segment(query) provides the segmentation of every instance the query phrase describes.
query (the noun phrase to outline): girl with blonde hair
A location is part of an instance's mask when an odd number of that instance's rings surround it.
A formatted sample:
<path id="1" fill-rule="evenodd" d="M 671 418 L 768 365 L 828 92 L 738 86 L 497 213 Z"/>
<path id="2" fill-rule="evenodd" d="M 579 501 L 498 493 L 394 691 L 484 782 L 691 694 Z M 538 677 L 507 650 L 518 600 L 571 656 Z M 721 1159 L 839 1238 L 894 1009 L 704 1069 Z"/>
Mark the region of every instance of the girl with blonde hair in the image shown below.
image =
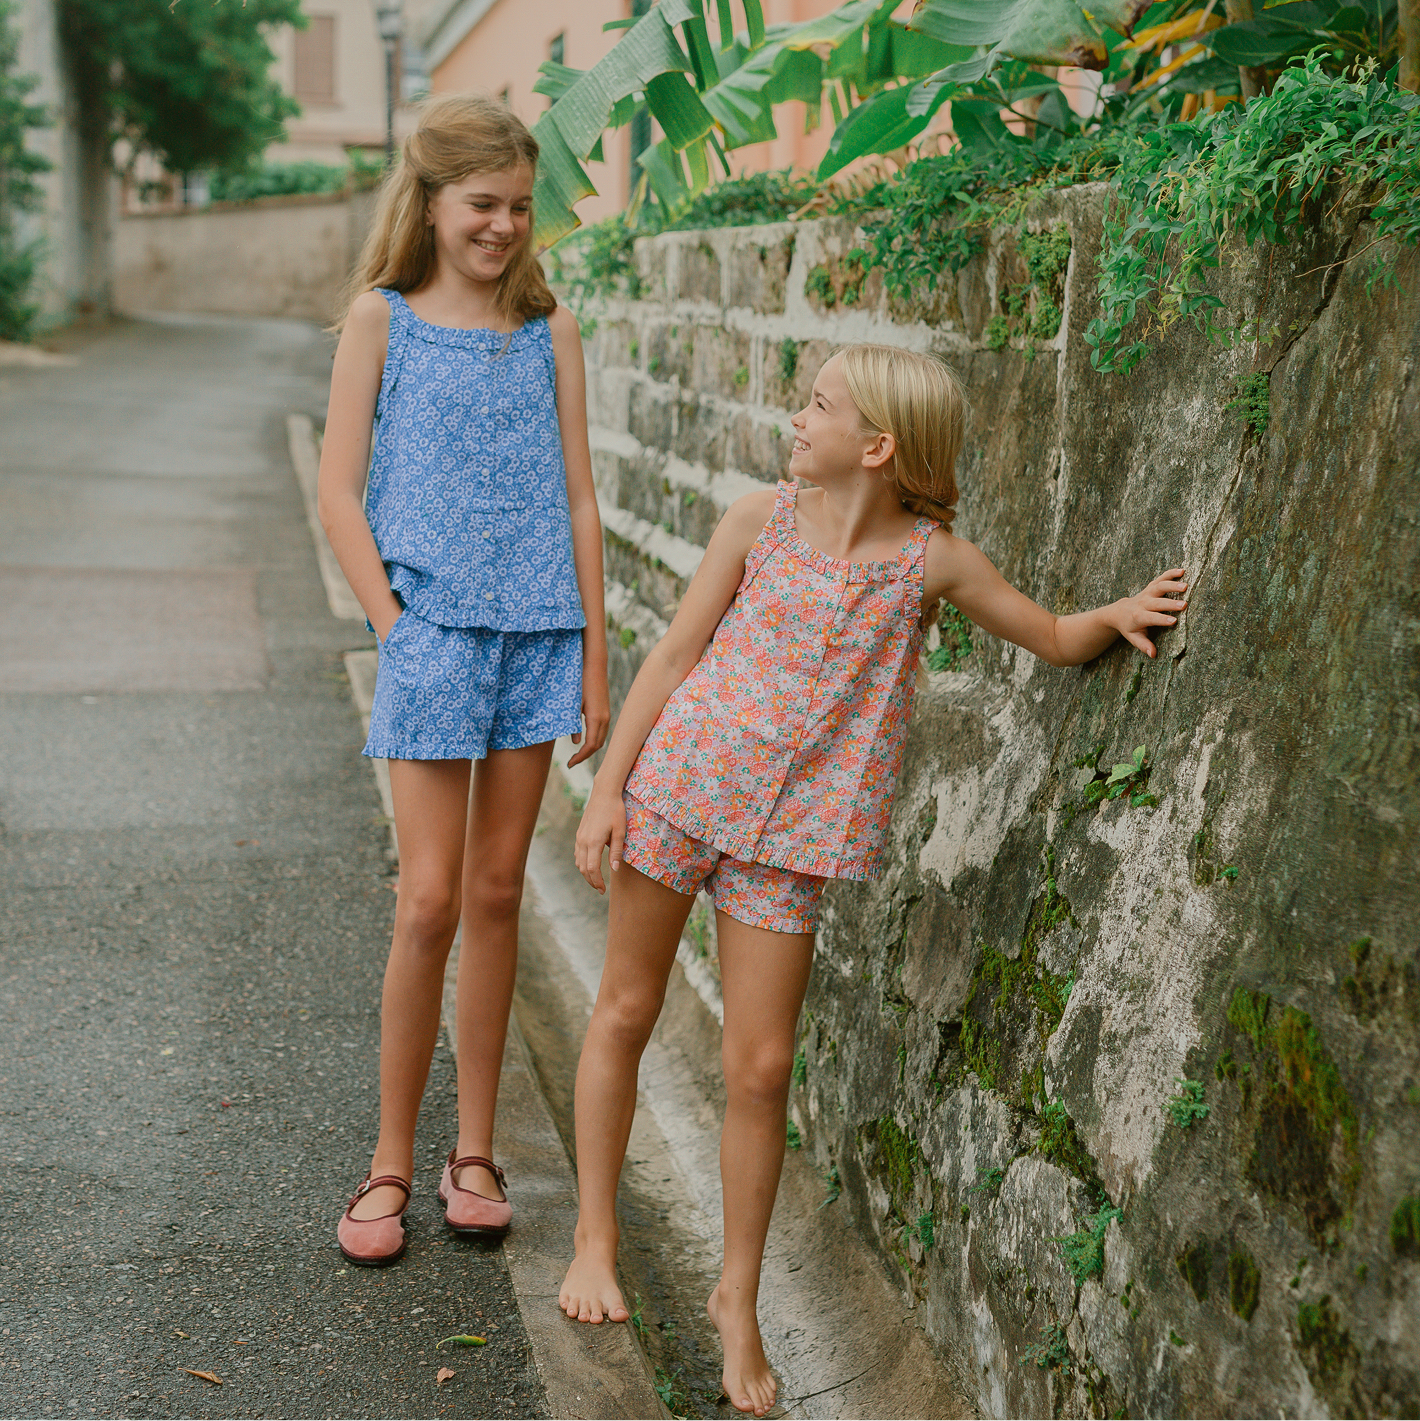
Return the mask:
<path id="1" fill-rule="evenodd" d="M 606 964 L 576 1078 L 576 1139 L 580 1200 L 574 1258 L 559 1297 L 567 1316 L 595 1323 L 629 1316 L 616 1280 L 616 1189 L 634 1112 L 638 1062 L 659 1013 L 676 946 L 698 889 L 715 901 L 724 1009 L 723 1059 L 727 1103 L 721 1143 L 725 1264 L 707 1307 L 724 1345 L 724 1390 L 737 1409 L 763 1416 L 775 1402 L 776 1384 L 763 1351 L 756 1311 L 762 1255 L 782 1164 L 796 1029 L 811 966 L 820 896 L 828 880 L 877 877 L 913 696 L 924 625 L 944 597 L 991 634 L 1011 640 L 1058 667 L 1098 657 L 1120 635 L 1153 657 L 1148 628 L 1171 625 L 1185 605 L 1184 569 L 1167 571 L 1137 595 L 1078 615 L 1054 616 L 1011 587 L 977 548 L 950 533 L 965 409 L 958 380 L 935 359 L 883 345 L 855 345 L 830 358 L 816 377 L 808 406 L 795 415 L 789 482 L 742 497 L 722 518 L 667 634 L 649 654 L 627 697 L 577 830 L 577 867 L 600 893 L 602 853 L 609 845 L 612 885 Z"/>
<path id="2" fill-rule="evenodd" d="M 338 1244 L 351 1263 L 393 1263 L 405 1249 L 403 1217 L 411 1196 L 415 1126 L 436 1039 L 446 958 L 462 920 L 457 999 L 459 1125 L 438 1192 L 448 1224 L 461 1233 L 499 1237 L 513 1213 L 493 1151 L 494 1112 L 517 959 L 517 920 L 527 853 L 557 736 L 581 741 L 572 764 L 600 748 L 609 722 L 600 530 L 588 442 L 583 359 L 577 322 L 550 292 L 531 245 L 532 190 L 539 145 L 501 102 L 466 94 L 428 102 L 381 192 L 375 221 L 350 288 L 333 374 L 319 485 L 321 523 L 379 642 L 378 676 L 365 755 L 388 758 L 401 862 L 395 923 L 382 996 L 379 1135 L 369 1171 L 338 1223 Z"/>

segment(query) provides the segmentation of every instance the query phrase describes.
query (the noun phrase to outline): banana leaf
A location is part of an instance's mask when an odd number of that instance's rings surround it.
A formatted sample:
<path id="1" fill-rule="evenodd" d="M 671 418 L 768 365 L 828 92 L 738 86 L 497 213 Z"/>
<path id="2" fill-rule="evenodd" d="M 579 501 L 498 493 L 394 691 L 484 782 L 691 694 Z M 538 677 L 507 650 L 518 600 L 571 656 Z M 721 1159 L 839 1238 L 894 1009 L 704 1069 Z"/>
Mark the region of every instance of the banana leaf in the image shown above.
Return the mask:
<path id="1" fill-rule="evenodd" d="M 1109 52 L 1103 38 L 1104 26 L 1127 34 L 1149 6 L 1148 0 L 1095 0 L 1086 7 L 1071 0 L 918 0 L 909 27 L 947 44 L 989 47 L 994 52 L 1035 63 L 1067 64 L 1089 69 L 1103 69 Z"/>

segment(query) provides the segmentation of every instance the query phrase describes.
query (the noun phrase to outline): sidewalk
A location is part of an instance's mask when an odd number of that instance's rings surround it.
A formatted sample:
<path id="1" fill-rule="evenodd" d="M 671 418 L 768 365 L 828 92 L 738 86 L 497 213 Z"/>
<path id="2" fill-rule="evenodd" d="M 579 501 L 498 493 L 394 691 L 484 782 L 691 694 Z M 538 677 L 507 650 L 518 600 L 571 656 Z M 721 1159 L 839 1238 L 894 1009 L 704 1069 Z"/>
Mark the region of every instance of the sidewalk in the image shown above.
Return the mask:
<path id="1" fill-rule="evenodd" d="M 0 1027 L 9 1048 L 0 1067 L 7 1173 L 0 1239 L 0 1410 L 20 1416 L 536 1416 L 548 1411 L 503 1253 L 466 1247 L 445 1235 L 433 1195 L 441 1157 L 454 1133 L 454 1075 L 448 1052 L 438 1052 L 421 1125 L 410 1254 L 397 1269 L 347 1269 L 334 1247 L 334 1221 L 363 1169 L 375 1128 L 379 987 L 394 905 L 388 840 L 341 657 L 371 638 L 329 613 L 287 449 L 285 415 L 324 408 L 328 338 L 301 324 L 185 319 L 129 323 L 73 339 L 74 365 L 0 368 L 0 835 Z M 435 1349 L 438 1339 L 470 1331 L 489 1339 L 479 1350 Z"/>

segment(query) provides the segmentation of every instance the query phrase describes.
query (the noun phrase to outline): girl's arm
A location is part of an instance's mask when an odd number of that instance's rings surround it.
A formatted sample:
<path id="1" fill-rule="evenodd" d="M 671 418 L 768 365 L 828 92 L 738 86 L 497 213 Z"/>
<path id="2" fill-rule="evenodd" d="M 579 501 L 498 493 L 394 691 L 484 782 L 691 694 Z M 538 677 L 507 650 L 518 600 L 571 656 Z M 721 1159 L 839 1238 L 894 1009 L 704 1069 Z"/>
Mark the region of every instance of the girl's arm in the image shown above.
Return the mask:
<path id="1" fill-rule="evenodd" d="M 591 757 L 605 741 L 610 721 L 601 526 L 593 478 L 587 423 L 584 360 L 577 320 L 568 309 L 558 306 L 548 319 L 555 357 L 557 410 L 564 456 L 576 578 L 587 623 L 583 633 L 583 717 L 586 733 L 571 736 L 581 747 L 568 761 L 569 768 Z"/>
<path id="2" fill-rule="evenodd" d="M 403 609 L 393 590 L 364 512 L 363 497 L 369 463 L 373 422 L 388 345 L 389 307 L 385 298 L 374 291 L 363 294 L 353 303 L 335 354 L 326 427 L 322 448 L 318 485 L 318 514 L 345 577 L 382 642 Z"/>
<path id="3" fill-rule="evenodd" d="M 648 654 L 625 700 L 578 829 L 575 856 L 578 869 L 598 892 L 606 891 L 600 868 L 602 850 L 610 843 L 612 871 L 620 864 L 625 833 L 625 813 L 621 793 L 639 752 L 670 697 L 696 665 L 734 597 L 743 576 L 746 557 L 773 512 L 776 492 L 771 488 L 739 498 L 720 521 L 667 633 Z"/>
<path id="4" fill-rule="evenodd" d="M 1186 606 L 1186 569 L 1174 568 L 1154 579 L 1141 593 L 1089 611 L 1065 616 L 1050 614 L 1008 583 L 979 548 L 940 529 L 932 534 L 927 547 L 923 597 L 924 609 L 943 597 L 988 633 L 1016 643 L 1052 665 L 1062 667 L 1082 664 L 1101 654 L 1121 635 L 1152 659 L 1157 650 L 1145 632 L 1147 628 L 1172 626 Z"/>

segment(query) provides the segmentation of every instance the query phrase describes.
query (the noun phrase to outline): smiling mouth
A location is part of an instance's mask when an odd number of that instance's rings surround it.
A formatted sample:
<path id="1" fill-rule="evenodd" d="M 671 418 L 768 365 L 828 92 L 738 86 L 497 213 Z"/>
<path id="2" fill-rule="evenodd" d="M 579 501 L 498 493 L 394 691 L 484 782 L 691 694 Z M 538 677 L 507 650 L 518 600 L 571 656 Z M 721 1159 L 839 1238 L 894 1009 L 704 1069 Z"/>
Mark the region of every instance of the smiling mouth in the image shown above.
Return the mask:
<path id="1" fill-rule="evenodd" d="M 806 452 L 810 447 L 804 440 L 796 437 L 792 446 L 791 453 L 795 453 Z"/>
<path id="2" fill-rule="evenodd" d="M 493 254 L 501 254 L 508 250 L 509 243 L 494 244 L 481 241 L 477 239 L 473 239 L 473 244 L 480 249 Z"/>

